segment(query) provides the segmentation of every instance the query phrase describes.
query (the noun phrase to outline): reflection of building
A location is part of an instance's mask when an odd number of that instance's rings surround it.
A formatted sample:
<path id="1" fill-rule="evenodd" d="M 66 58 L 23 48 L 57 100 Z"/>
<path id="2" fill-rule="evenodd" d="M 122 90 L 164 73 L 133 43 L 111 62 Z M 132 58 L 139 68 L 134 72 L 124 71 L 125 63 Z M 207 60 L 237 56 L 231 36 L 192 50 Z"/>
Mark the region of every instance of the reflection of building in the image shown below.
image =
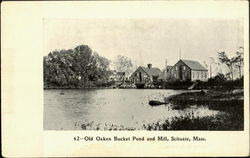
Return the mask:
<path id="1" fill-rule="evenodd" d="M 199 62 L 190 60 L 184 60 L 180 59 L 171 69 L 171 80 L 178 80 L 182 81 L 189 80 L 193 81 L 197 80 L 206 81 L 208 77 L 208 70 L 202 66 Z"/>
<path id="2" fill-rule="evenodd" d="M 125 72 L 116 72 L 116 70 L 113 70 L 111 75 L 109 77 L 109 81 L 124 81 L 125 79 Z"/>
<path id="3" fill-rule="evenodd" d="M 157 81 L 162 74 L 161 70 L 159 68 L 153 67 L 152 68 L 152 64 L 148 64 L 148 66 L 146 67 L 141 67 L 143 66 L 138 67 L 134 73 L 130 76 L 130 80 L 134 83 L 148 83 Z"/>

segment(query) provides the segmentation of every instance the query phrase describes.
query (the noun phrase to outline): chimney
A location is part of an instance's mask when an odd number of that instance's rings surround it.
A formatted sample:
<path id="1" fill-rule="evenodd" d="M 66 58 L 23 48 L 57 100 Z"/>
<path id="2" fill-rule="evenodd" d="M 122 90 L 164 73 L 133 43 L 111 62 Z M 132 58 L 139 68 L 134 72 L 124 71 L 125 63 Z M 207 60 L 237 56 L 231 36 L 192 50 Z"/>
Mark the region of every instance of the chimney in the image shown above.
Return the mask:
<path id="1" fill-rule="evenodd" d="M 152 64 L 150 63 L 147 65 L 149 69 L 152 68 Z"/>

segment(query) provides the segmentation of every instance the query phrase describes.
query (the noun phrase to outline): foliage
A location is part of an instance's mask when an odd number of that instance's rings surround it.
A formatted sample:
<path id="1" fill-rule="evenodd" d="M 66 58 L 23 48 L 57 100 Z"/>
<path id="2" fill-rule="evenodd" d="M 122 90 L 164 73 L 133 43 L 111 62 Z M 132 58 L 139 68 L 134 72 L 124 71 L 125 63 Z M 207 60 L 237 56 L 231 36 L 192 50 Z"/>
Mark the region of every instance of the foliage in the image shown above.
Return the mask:
<path id="1" fill-rule="evenodd" d="M 242 76 L 241 72 L 242 70 L 243 64 L 244 62 L 243 57 L 244 48 L 242 47 L 239 48 L 243 50 L 243 51 L 237 51 L 236 53 L 235 62 L 236 60 L 236 65 L 235 65 L 239 70 L 239 78 L 243 77 Z"/>
<path id="2" fill-rule="evenodd" d="M 116 57 L 114 61 L 114 65 L 117 72 L 125 72 L 127 76 L 129 74 L 133 71 L 133 65 L 131 59 L 125 56 L 119 55 L 117 56 Z"/>
<path id="3" fill-rule="evenodd" d="M 230 59 L 225 52 L 218 52 L 219 57 L 219 61 L 224 64 L 228 66 L 230 73 L 231 77 L 230 75 L 231 79 L 233 79 L 233 68 L 234 58 L 232 58 Z"/>
<path id="4" fill-rule="evenodd" d="M 216 77 L 210 78 L 208 79 L 208 83 L 217 83 L 218 84 L 226 81 L 227 80 L 225 76 L 221 73 L 220 73 L 215 76 Z"/>
<path id="5" fill-rule="evenodd" d="M 51 52 L 43 58 L 43 71 L 44 77 L 43 75 L 44 80 L 45 88 L 51 87 L 56 88 L 62 87 L 73 88 L 77 88 L 89 86 L 94 86 L 95 82 L 100 81 L 106 81 L 109 74 L 110 74 L 109 67 L 110 61 L 104 57 L 101 56 L 96 53 L 94 53 L 90 47 L 86 45 L 80 45 L 73 49 L 56 51 Z"/>
<path id="6" fill-rule="evenodd" d="M 234 116 L 238 116 L 236 115 L 228 113 L 219 113 L 219 114 L 211 116 L 199 117 L 193 117 L 191 114 L 172 118 L 172 120 L 167 120 L 163 123 L 158 122 L 150 124 L 145 125 L 144 128 L 147 130 L 243 130 L 244 128 L 243 119 L 242 114 L 240 118 Z"/>
<path id="7" fill-rule="evenodd" d="M 222 89 L 220 90 L 225 89 L 229 89 L 227 90 L 238 88 L 243 88 L 244 76 L 241 77 L 241 78 L 233 80 L 227 80 L 227 78 L 221 73 L 219 73 L 219 74 L 212 78 L 209 78 L 207 82 L 204 82 L 200 81 L 195 87 L 195 89 Z"/>
<path id="8" fill-rule="evenodd" d="M 178 80 L 174 80 L 172 81 L 168 81 L 167 83 L 163 84 L 163 87 L 169 89 L 186 89 L 193 84 L 192 83 L 190 80 L 182 81 Z"/>
<path id="9" fill-rule="evenodd" d="M 221 52 L 218 52 L 218 58 L 221 63 L 226 65 L 229 69 L 229 73 L 226 75 L 232 80 L 234 80 L 234 74 L 235 68 L 238 68 L 239 70 L 239 78 L 241 78 L 241 70 L 243 62 L 243 52 L 238 51 L 236 52 L 236 56 L 235 56 L 231 58 L 230 59 L 224 51 Z M 243 50 L 243 47 L 239 47 L 242 48 Z"/>

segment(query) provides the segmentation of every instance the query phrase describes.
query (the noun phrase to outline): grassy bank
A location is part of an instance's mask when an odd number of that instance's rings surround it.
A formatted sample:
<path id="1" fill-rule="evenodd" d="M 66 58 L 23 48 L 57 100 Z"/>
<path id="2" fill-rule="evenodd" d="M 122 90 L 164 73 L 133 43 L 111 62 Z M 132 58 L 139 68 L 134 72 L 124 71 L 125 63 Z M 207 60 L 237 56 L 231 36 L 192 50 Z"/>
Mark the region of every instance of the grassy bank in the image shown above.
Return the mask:
<path id="1" fill-rule="evenodd" d="M 165 99 L 174 109 L 179 110 L 187 108 L 193 105 L 200 106 L 206 106 L 212 110 L 220 110 L 219 114 L 211 116 L 199 117 L 195 117 L 191 115 L 187 115 L 179 117 L 175 117 L 170 120 L 166 120 L 162 123 L 157 122 L 152 124 L 148 124 L 144 129 L 151 130 L 158 130 L 156 129 L 163 130 L 244 130 L 244 110 L 243 93 L 243 89 L 235 89 L 237 90 L 225 91 L 219 91 L 215 90 L 195 92 L 188 92 L 176 95 L 170 97 Z"/>
<path id="2" fill-rule="evenodd" d="M 173 117 L 171 121 L 167 120 L 163 123 L 156 122 L 156 123 L 146 125 L 145 128 L 147 130 L 242 130 L 244 129 L 243 122 L 243 115 L 239 115 L 239 116 L 231 114 L 232 113 L 220 113 L 217 115 L 213 116 L 197 117 L 193 117 L 189 115 L 178 117 Z"/>
<path id="3" fill-rule="evenodd" d="M 239 109 L 244 108 L 238 105 L 243 105 L 243 89 L 237 89 L 233 90 L 220 90 L 222 91 L 214 90 L 204 90 L 196 92 L 188 92 L 176 95 L 171 96 L 167 98 L 164 98 L 166 103 L 167 102 L 172 103 L 174 107 L 180 109 L 186 108 L 192 105 L 202 106 L 207 105 L 210 109 L 215 110 L 230 111 L 233 109 Z"/>

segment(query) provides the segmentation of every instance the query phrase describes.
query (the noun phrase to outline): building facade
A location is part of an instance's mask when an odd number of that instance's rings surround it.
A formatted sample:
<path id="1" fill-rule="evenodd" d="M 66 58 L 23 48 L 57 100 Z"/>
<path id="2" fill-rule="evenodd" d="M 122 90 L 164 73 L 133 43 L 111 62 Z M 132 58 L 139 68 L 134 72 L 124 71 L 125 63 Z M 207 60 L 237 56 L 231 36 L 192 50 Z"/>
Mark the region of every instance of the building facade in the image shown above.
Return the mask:
<path id="1" fill-rule="evenodd" d="M 159 78 L 162 74 L 161 70 L 159 68 L 153 67 L 152 68 L 152 64 L 148 64 L 148 66 L 146 67 L 141 67 L 143 66 L 138 67 L 135 71 L 130 77 L 131 78 L 129 78 L 131 82 L 136 83 L 150 83 L 158 81 Z"/>
<path id="2" fill-rule="evenodd" d="M 198 80 L 203 81 L 207 81 L 208 77 L 208 70 L 199 63 L 199 62 L 191 60 L 184 60 L 180 59 L 170 70 L 171 81 L 172 80 L 188 81 L 186 80 L 194 81 Z"/>

